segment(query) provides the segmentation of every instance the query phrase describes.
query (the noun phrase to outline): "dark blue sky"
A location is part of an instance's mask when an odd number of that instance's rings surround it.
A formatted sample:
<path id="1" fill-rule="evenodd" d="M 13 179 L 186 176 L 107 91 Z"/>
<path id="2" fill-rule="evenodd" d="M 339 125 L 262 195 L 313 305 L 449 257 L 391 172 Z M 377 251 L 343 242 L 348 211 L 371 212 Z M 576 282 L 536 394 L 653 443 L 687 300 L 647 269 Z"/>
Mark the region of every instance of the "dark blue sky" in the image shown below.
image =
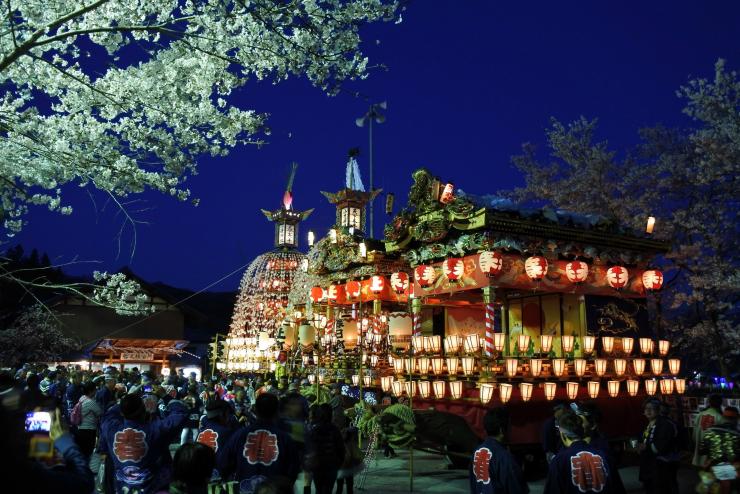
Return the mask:
<path id="1" fill-rule="evenodd" d="M 551 116 L 567 122 L 581 115 L 600 118 L 602 135 L 616 150 L 635 144 L 637 128 L 657 124 L 686 125 L 675 90 L 693 76 L 711 77 L 716 58 L 726 58 L 730 68 L 740 68 L 740 2 L 514 2 L 415 0 L 404 14 L 402 24 L 379 24 L 364 29 L 366 51 L 373 64 L 387 64 L 388 71 L 373 71 L 368 79 L 347 86 L 377 101 L 388 100 L 387 121 L 375 131 L 376 186 L 396 194 L 396 209 L 404 205 L 412 171 L 422 165 L 469 192 L 484 193 L 521 185 L 522 179 L 509 163 L 524 141 L 544 144 L 544 132 Z M 335 214 L 318 190 L 337 191 L 343 184 L 347 149 L 360 145 L 363 177 L 367 184 L 367 130 L 355 127 L 354 120 L 366 110 L 366 103 L 348 93 L 329 98 L 303 80 L 296 79 L 274 86 L 270 82 L 250 84 L 236 98 L 237 105 L 270 113 L 271 143 L 261 149 L 239 147 L 227 158 L 201 160 L 200 174 L 191 180 L 190 189 L 202 201 L 198 208 L 158 194 L 144 193 L 137 218 L 150 224 L 138 226 L 137 248 L 133 260 L 129 260 L 131 235 L 127 228 L 123 238 L 121 255 L 117 257 L 116 234 L 122 222 L 109 207 L 101 213 L 102 200 L 95 209 L 86 193 L 71 188 L 65 199 L 75 207 L 75 214 L 66 218 L 37 208 L 29 216 L 30 223 L 15 241 L 44 250 L 58 263 L 76 259 L 100 261 L 69 268 L 77 274 L 99 269 L 115 270 L 126 263 L 144 279 L 199 290 L 272 247 L 273 229 L 258 209 L 279 207 L 290 161 L 300 164 L 294 188 L 294 207 L 317 209 L 300 231 L 303 249 L 308 228 L 324 234 Z M 236 289 L 241 271 L 211 289 L 218 290 Z M 376 237 L 386 219 L 380 200 L 376 208 Z"/>

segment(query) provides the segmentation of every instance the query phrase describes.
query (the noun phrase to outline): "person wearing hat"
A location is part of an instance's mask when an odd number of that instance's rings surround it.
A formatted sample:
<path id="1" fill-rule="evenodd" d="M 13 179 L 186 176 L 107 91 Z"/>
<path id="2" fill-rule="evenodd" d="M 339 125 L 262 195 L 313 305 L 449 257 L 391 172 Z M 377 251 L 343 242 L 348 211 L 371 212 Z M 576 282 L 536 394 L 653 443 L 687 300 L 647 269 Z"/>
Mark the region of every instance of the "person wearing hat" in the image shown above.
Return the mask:
<path id="1" fill-rule="evenodd" d="M 639 479 L 642 483 L 647 494 L 659 493 L 678 494 L 677 474 L 679 457 L 678 438 L 678 431 L 675 424 L 671 420 L 660 414 L 662 402 L 655 398 L 649 398 L 644 404 L 644 414 L 649 422 L 643 434 L 643 440 L 638 446 L 640 457 Z"/>
<path id="2" fill-rule="evenodd" d="M 112 374 L 104 374 L 104 385 L 96 392 L 95 399 L 104 411 L 113 406 L 116 402 L 115 395 L 115 391 L 117 380 Z"/>
<path id="3" fill-rule="evenodd" d="M 235 420 L 229 404 L 222 400 L 216 399 L 209 401 L 205 408 L 205 414 L 200 418 L 196 442 L 204 444 L 208 446 L 218 453 L 237 429 L 239 425 Z"/>
<path id="4" fill-rule="evenodd" d="M 561 400 L 556 400 L 553 404 L 552 410 L 553 415 L 544 422 L 542 432 L 542 444 L 548 464 L 557 453 L 563 446 L 558 429 L 557 422 L 559 417 L 568 410 L 567 403 Z"/>

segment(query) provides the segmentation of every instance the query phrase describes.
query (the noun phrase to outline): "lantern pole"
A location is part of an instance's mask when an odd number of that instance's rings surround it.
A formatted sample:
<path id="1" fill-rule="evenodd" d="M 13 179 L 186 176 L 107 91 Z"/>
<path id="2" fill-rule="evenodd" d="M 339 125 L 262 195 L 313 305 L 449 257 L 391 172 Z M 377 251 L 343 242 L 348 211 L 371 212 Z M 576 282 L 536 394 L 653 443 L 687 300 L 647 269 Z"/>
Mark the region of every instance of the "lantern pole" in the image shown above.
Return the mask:
<path id="1" fill-rule="evenodd" d="M 358 386 L 360 402 L 362 400 L 362 377 L 363 361 L 362 361 L 364 341 L 362 323 L 363 318 L 362 315 L 362 280 L 360 283 L 359 306 L 357 316 L 358 322 L 359 336 L 358 340 L 359 344 Z M 362 449 L 362 433 L 359 427 L 358 430 L 358 447 Z"/>
<path id="2" fill-rule="evenodd" d="M 416 322 L 421 315 L 422 303 L 421 299 L 415 298 L 411 299 L 412 319 L 412 336 L 409 345 L 410 352 L 409 381 L 413 382 L 413 356 L 415 352 L 414 345 L 414 335 L 413 333 Z M 412 441 L 409 450 L 409 492 L 413 492 L 413 473 L 414 469 L 413 462 L 413 447 L 414 441 Z M 413 390 L 409 396 L 409 408 L 411 409 L 413 417 Z M 412 391 L 414 386 L 409 386 Z"/>

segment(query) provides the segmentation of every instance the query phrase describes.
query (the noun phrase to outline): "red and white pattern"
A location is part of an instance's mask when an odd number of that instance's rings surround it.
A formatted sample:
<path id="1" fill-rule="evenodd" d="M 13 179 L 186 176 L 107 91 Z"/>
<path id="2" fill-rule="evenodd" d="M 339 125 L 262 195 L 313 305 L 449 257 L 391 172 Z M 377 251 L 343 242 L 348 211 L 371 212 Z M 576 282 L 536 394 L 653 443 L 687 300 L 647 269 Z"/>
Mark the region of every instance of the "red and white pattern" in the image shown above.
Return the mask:
<path id="1" fill-rule="evenodd" d="M 473 465 L 473 473 L 476 479 L 476 481 L 485 484 L 489 484 L 491 480 L 490 477 L 490 461 L 492 458 L 492 453 L 490 449 L 486 448 L 480 448 L 474 452 Z"/>
<path id="2" fill-rule="evenodd" d="M 643 273 L 642 277 L 642 281 L 645 289 L 650 290 L 658 290 L 662 287 L 663 281 L 663 275 L 661 271 L 657 270 L 648 270 Z"/>
<path id="3" fill-rule="evenodd" d="M 218 439 L 219 433 L 210 428 L 202 431 L 199 434 L 196 442 L 203 444 L 209 447 L 215 451 L 213 452 L 218 452 Z"/>
<path id="4" fill-rule="evenodd" d="M 146 455 L 148 451 L 148 444 L 146 440 L 146 434 L 144 431 L 132 428 L 126 428 L 115 433 L 114 438 L 113 450 L 115 455 L 119 462 L 123 462 L 130 461 L 136 463 L 142 460 Z"/>
<path id="5" fill-rule="evenodd" d="M 443 271 L 448 280 L 453 281 L 460 281 L 464 273 L 464 263 L 463 259 L 459 258 L 451 258 L 443 261 Z"/>
<path id="6" fill-rule="evenodd" d="M 348 298 L 354 299 L 360 296 L 361 288 L 361 284 L 357 281 L 348 281 L 345 285 L 345 292 Z"/>
<path id="7" fill-rule="evenodd" d="M 495 321 L 495 309 L 493 304 L 486 304 L 485 309 L 485 343 L 484 347 L 485 355 L 489 357 L 493 356 L 494 348 L 494 337 L 495 327 L 494 329 Z"/>
<path id="8" fill-rule="evenodd" d="M 422 332 L 421 325 L 421 318 L 420 314 L 412 314 L 413 327 L 412 332 L 412 336 L 421 336 Z"/>
<path id="9" fill-rule="evenodd" d="M 606 276 L 607 282 L 611 287 L 616 289 L 620 289 L 626 286 L 628 282 L 629 278 L 629 274 L 627 269 L 621 266 L 613 266 L 607 270 Z"/>
<path id="10" fill-rule="evenodd" d="M 245 443 L 243 451 L 243 455 L 250 465 L 261 464 L 267 466 L 271 465 L 278 459 L 279 453 L 279 448 L 276 435 L 267 430 L 260 429 L 248 434 Z"/>
<path id="11" fill-rule="evenodd" d="M 529 278 L 534 281 L 538 281 L 542 279 L 547 274 L 548 268 L 548 262 L 544 257 L 540 256 L 533 256 L 526 259 L 525 264 L 525 271 Z"/>
<path id="12" fill-rule="evenodd" d="M 327 294 L 327 299 L 333 301 L 337 301 L 342 295 L 344 291 L 344 287 L 341 285 L 332 284 L 329 287 Z"/>
<path id="13" fill-rule="evenodd" d="M 385 278 L 379 275 L 375 275 L 371 277 L 370 291 L 375 294 L 381 293 L 385 287 Z"/>
<path id="14" fill-rule="evenodd" d="M 566 268 L 565 270 L 566 276 L 570 282 L 575 283 L 582 283 L 588 277 L 589 269 L 588 265 L 584 262 L 580 261 L 573 261 L 566 264 Z"/>
<path id="15" fill-rule="evenodd" d="M 493 251 L 484 251 L 479 254 L 479 266 L 481 271 L 488 277 L 493 277 L 501 273 L 503 266 L 503 257 L 500 253 Z"/>
<path id="16" fill-rule="evenodd" d="M 417 281 L 422 288 L 427 288 L 431 287 L 436 279 L 436 273 L 435 269 L 431 266 L 427 265 L 420 265 L 415 268 L 415 276 Z"/>
<path id="17" fill-rule="evenodd" d="M 407 273 L 403 272 L 396 272 L 391 275 L 391 286 L 398 295 L 405 293 L 409 286 L 409 277 Z"/>
<path id="18" fill-rule="evenodd" d="M 334 333 L 335 319 L 331 319 L 327 321 L 325 329 L 325 334 L 330 335 Z"/>
<path id="19" fill-rule="evenodd" d="M 600 492 L 606 487 L 607 481 L 607 473 L 605 468 L 603 459 L 600 455 L 585 451 L 581 451 L 575 456 L 571 456 L 571 478 L 573 486 L 577 487 L 579 491 L 583 493 L 590 492 Z"/>
<path id="20" fill-rule="evenodd" d="M 318 286 L 315 286 L 311 288 L 310 293 L 310 297 L 313 302 L 318 302 L 324 298 L 325 296 L 325 292 L 323 288 Z"/>

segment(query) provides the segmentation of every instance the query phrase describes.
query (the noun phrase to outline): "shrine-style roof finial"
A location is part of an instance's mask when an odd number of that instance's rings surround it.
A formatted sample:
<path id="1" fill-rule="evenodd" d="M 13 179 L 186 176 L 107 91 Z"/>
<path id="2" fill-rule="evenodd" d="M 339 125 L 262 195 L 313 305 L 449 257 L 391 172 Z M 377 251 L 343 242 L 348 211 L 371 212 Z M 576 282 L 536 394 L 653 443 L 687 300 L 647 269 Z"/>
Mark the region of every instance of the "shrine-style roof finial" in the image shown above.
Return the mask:
<path id="1" fill-rule="evenodd" d="M 261 210 L 268 219 L 276 224 L 275 247 L 297 247 L 297 225 L 308 217 L 313 212 L 313 208 L 303 211 L 297 211 L 293 210 L 293 200 L 292 189 L 298 164 L 293 161 L 290 168 L 286 189 L 283 194 L 282 207 L 273 211 L 262 209 Z"/>

